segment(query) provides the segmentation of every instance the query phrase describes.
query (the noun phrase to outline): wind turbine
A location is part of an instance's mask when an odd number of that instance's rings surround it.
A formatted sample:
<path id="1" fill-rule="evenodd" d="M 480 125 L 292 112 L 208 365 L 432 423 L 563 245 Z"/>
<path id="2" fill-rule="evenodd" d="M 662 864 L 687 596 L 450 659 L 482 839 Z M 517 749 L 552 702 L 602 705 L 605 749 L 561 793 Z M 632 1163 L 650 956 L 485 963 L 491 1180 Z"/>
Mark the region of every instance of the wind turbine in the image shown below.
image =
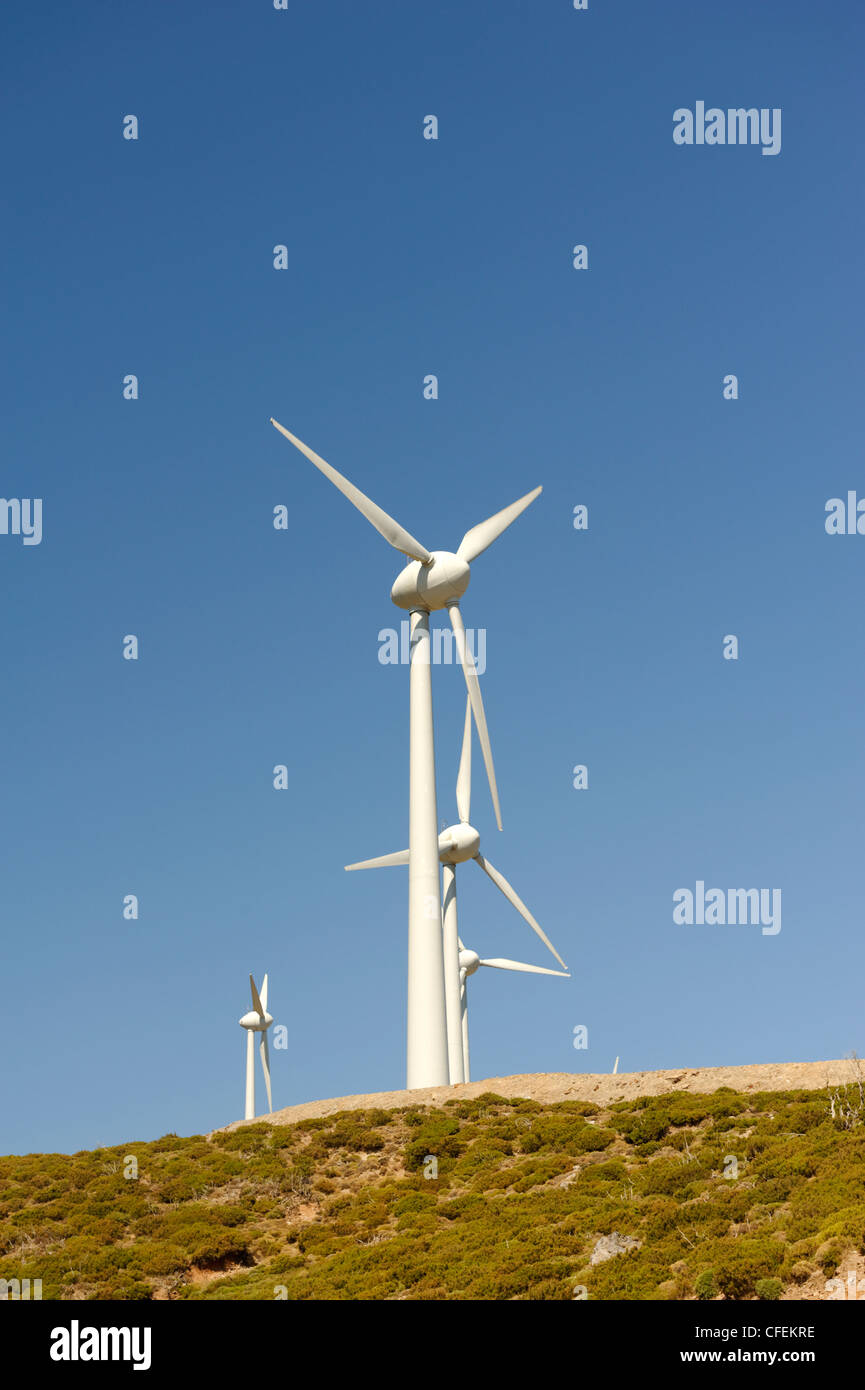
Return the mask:
<path id="1" fill-rule="evenodd" d="M 265 973 L 260 996 L 255 984 L 253 976 L 249 976 L 253 1005 L 253 1009 L 239 1020 L 240 1026 L 247 1030 L 245 1113 L 244 1118 L 248 1120 L 255 1118 L 255 1095 L 254 1034 L 261 1033 L 260 1053 L 268 1100 L 269 1113 L 272 1113 L 272 1099 L 267 1030 L 273 1022 L 273 1018 L 267 1011 L 268 977 Z"/>
<path id="2" fill-rule="evenodd" d="M 569 973 L 517 962 L 502 958 L 481 959 L 475 951 L 466 949 L 459 940 L 459 979 L 461 1002 L 461 1046 L 464 1074 L 463 1078 L 467 1083 L 470 1079 L 468 1025 L 467 979 L 482 966 L 519 972 L 549 975 L 571 978 Z"/>
<path id="3" fill-rule="evenodd" d="M 443 865 L 444 894 L 442 927 L 445 976 L 446 1017 L 448 1036 L 449 1080 L 453 1085 L 467 1079 L 462 1073 L 463 999 L 457 917 L 456 866 L 473 858 L 531 927 L 566 971 L 565 963 L 537 921 L 506 879 L 480 852 L 480 834 L 470 823 L 471 793 L 471 754 L 472 716 L 471 701 L 467 700 L 461 753 L 456 788 L 456 797 L 459 822 L 443 830 L 438 838 L 438 856 Z M 409 849 L 346 866 L 347 871 L 411 863 Z M 540 967 L 523 967 L 533 973 Z"/>
<path id="4" fill-rule="evenodd" d="M 409 867 L 407 1041 L 407 1087 L 411 1089 L 449 1083 L 448 1042 L 445 1006 L 445 976 L 442 943 L 429 626 L 429 613 L 447 608 L 481 744 L 497 823 L 501 830 L 501 814 L 486 719 L 474 660 L 467 646 L 459 603 L 470 580 L 470 564 L 518 517 L 543 489 L 537 488 L 466 532 L 456 552 L 430 551 L 340 473 L 275 420 L 270 421 L 357 508 L 393 548 L 405 555 L 409 561 L 392 586 L 392 601 L 410 614 L 410 702 Z"/>

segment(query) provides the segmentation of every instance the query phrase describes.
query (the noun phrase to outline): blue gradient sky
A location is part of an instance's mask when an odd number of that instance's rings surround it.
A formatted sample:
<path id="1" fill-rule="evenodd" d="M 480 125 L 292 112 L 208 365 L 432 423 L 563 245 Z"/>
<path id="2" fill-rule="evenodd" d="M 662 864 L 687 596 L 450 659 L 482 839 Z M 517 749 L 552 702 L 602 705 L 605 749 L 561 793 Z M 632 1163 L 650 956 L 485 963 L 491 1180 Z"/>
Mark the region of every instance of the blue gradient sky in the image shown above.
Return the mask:
<path id="1" fill-rule="evenodd" d="M 404 1084 L 406 871 L 345 876 L 342 865 L 407 843 L 407 670 L 378 663 L 378 630 L 400 621 L 388 595 L 400 558 L 267 423 L 275 414 L 432 548 L 455 548 L 465 530 L 541 481 L 544 495 L 473 568 L 464 622 L 488 630 L 484 688 L 506 829 L 496 832 L 476 744 L 474 818 L 488 856 L 515 884 L 574 970 L 571 982 L 485 973 L 471 981 L 472 1075 L 651 1068 L 833 1058 L 862 1047 L 863 538 L 825 535 L 825 500 L 865 486 L 862 453 L 861 5 L 601 3 L 577 14 L 565 0 L 301 5 L 57 3 L 6 6 L 2 20 L 5 127 L 3 495 L 44 498 L 43 544 L 0 535 L 3 734 L 0 855 L 5 1063 L 0 1074 L 0 1151 L 65 1150 L 211 1128 L 241 1114 L 248 973 L 270 970 L 272 1010 L 291 1044 L 272 1056 L 276 1105 Z M 672 112 L 695 103 L 783 108 L 783 151 L 674 146 Z M 675 926 L 672 892 L 699 879 L 712 886 L 782 888 L 783 930 Z M 482 953 L 554 964 L 491 883 L 470 864 L 460 875 L 461 937 Z M 434 671 L 440 819 L 452 818 L 465 689 L 458 669 Z M 125 633 L 140 636 L 140 661 L 120 659 Z M 724 634 L 739 635 L 740 661 L 721 660 Z M 572 270 L 570 248 L 589 245 L 589 272 Z M 120 138 L 125 113 L 140 117 L 138 143 Z M 141 400 L 123 401 L 121 380 L 139 374 Z M 288 764 L 291 790 L 272 790 L 274 764 Z M 740 400 L 721 399 L 726 372 L 739 374 Z M 125 893 L 140 896 L 140 920 L 122 920 Z M 439 142 L 420 138 L 425 114 L 439 116 Z M 589 532 L 571 527 L 576 503 L 590 507 Z M 289 246 L 290 270 L 272 269 L 274 244 Z M 440 400 L 422 399 L 424 374 L 439 376 Z M 589 765 L 589 790 L 571 788 L 576 762 Z M 287 533 L 270 524 L 278 503 L 291 509 Z M 589 1027 L 589 1050 L 571 1047 L 576 1024 Z"/>

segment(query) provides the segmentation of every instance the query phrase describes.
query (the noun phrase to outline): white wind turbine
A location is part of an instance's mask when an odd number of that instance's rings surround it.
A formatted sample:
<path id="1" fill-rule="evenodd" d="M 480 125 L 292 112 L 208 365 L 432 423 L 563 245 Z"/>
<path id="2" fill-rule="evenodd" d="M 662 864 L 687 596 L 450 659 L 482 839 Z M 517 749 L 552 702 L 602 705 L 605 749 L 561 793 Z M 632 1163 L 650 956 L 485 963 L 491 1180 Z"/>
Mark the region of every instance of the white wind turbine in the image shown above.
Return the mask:
<path id="1" fill-rule="evenodd" d="M 245 1096 L 245 1119 L 249 1120 L 255 1118 L 255 1085 L 254 1034 L 261 1033 L 260 1052 L 267 1094 L 269 1112 L 272 1113 L 272 1099 L 267 1030 L 273 1022 L 273 1018 L 267 1011 L 268 985 L 268 975 L 264 975 L 260 997 L 253 976 L 249 976 L 253 1005 L 253 1009 L 239 1020 L 240 1026 L 247 1030 L 246 1085 Z"/>
<path id="2" fill-rule="evenodd" d="M 429 613 L 447 608 L 478 731 L 498 826 L 501 816 L 493 762 L 480 688 L 473 658 L 467 646 L 459 602 L 469 583 L 470 565 L 522 512 L 542 491 L 540 487 L 467 531 L 456 552 L 430 551 L 337 471 L 275 420 L 270 422 L 316 466 L 394 548 L 409 559 L 390 590 L 393 603 L 410 613 L 410 698 L 409 867 L 407 1042 L 407 1088 L 447 1084 L 449 1077 L 444 968 L 442 942 L 429 631 Z"/>
<path id="3" fill-rule="evenodd" d="M 442 926 L 450 1085 L 467 1080 L 463 1067 L 464 995 L 457 917 L 456 866 L 473 858 L 531 927 L 566 971 L 565 963 L 534 917 L 504 876 L 480 854 L 480 833 L 470 824 L 472 708 L 467 699 L 462 745 L 456 788 L 456 797 L 459 822 L 443 830 L 438 837 L 438 856 L 443 865 L 444 890 Z M 347 871 L 410 864 L 410 850 L 403 851 L 346 866 Z M 510 963 L 500 968 L 524 969 L 531 973 L 564 973 Z"/>
<path id="4" fill-rule="evenodd" d="M 459 979 L 461 1006 L 461 1044 L 463 1067 L 463 1081 L 470 1081 L 468 1023 L 467 980 L 480 966 L 525 973 L 551 975 L 566 978 L 571 978 L 569 973 L 530 965 L 501 958 L 481 959 L 475 951 L 467 950 L 459 940 Z"/>

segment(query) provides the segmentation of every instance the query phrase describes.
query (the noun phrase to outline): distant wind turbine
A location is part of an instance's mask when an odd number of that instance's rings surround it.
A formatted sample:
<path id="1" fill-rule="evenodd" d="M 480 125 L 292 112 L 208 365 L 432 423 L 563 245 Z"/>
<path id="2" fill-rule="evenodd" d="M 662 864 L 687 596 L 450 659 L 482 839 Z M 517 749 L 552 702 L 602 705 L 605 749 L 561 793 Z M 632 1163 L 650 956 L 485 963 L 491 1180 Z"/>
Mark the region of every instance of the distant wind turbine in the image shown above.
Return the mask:
<path id="1" fill-rule="evenodd" d="M 475 973 L 479 967 L 488 967 L 518 972 L 549 975 L 571 978 L 569 973 L 517 962 L 502 958 L 481 959 L 475 951 L 466 949 L 463 945 L 462 941 L 458 941 L 459 953 L 459 979 L 461 1002 L 461 1047 L 464 1077 L 466 1083 L 470 1080 L 469 1057 L 467 978 Z"/>
<path id="2" fill-rule="evenodd" d="M 261 1033 L 260 1053 L 268 1100 L 269 1113 L 272 1113 L 272 1099 L 267 1030 L 273 1022 L 273 1018 L 267 1011 L 268 985 L 268 977 L 265 973 L 260 996 L 256 987 L 253 976 L 249 976 L 253 1008 L 239 1020 L 240 1026 L 247 1030 L 246 1085 L 245 1096 L 245 1119 L 255 1119 L 255 1083 L 254 1038 L 255 1033 Z"/>
<path id="3" fill-rule="evenodd" d="M 566 971 L 565 963 L 539 924 L 510 884 L 498 870 L 480 854 L 480 833 L 469 824 L 471 800 L 471 757 L 472 713 L 471 702 L 467 700 L 462 746 L 456 788 L 456 795 L 459 823 L 446 828 L 438 837 L 439 858 L 443 865 L 443 942 L 449 1074 L 450 1084 L 456 1084 L 466 1079 L 462 1073 L 462 997 L 458 937 L 456 882 L 456 866 L 473 858 L 529 925 Z M 347 871 L 410 864 L 409 849 L 346 866 Z M 563 972 L 542 972 L 539 967 L 515 967 L 533 972 L 560 974 Z"/>

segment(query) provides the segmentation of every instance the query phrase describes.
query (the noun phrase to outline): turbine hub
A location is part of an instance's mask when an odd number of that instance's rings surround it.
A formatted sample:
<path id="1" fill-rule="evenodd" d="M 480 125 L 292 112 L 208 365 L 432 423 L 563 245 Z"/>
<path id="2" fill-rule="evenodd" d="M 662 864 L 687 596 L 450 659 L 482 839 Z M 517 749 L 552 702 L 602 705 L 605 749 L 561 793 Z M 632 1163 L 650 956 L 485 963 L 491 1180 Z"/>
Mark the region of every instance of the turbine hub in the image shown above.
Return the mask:
<path id="1" fill-rule="evenodd" d="M 243 1016 L 239 1021 L 239 1025 L 250 1031 L 255 1031 L 264 1032 L 273 1023 L 273 1017 L 267 1012 L 263 1016 L 253 1010 Z"/>
<path id="2" fill-rule="evenodd" d="M 471 825 L 460 823 L 444 830 L 439 837 L 439 858 L 442 863 L 456 864 L 466 862 L 478 855 L 480 847 L 480 835 Z"/>
<path id="3" fill-rule="evenodd" d="M 459 962 L 460 970 L 465 971 L 466 978 L 476 972 L 480 963 L 480 959 L 477 953 L 471 950 L 464 949 L 459 952 Z"/>
<path id="4" fill-rule="evenodd" d="M 411 561 L 398 576 L 391 590 L 392 601 L 398 606 L 407 610 L 420 608 L 430 612 L 442 609 L 449 603 L 462 597 L 468 585 L 471 571 L 467 562 L 452 552 L 434 551 L 429 564 L 425 565 L 418 561 Z"/>

